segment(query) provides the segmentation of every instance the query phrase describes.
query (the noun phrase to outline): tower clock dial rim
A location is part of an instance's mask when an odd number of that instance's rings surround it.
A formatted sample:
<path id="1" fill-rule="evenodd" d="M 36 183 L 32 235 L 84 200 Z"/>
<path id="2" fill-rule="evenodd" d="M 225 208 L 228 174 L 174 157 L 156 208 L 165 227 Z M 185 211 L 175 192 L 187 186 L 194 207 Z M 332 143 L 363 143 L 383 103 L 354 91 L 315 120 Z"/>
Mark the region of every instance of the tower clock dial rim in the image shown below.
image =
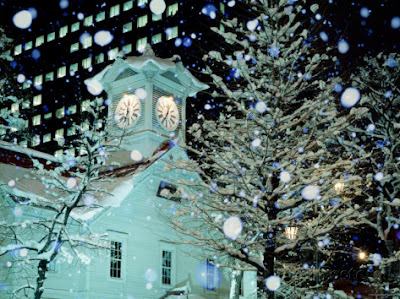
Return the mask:
<path id="1" fill-rule="evenodd" d="M 130 128 L 136 124 L 141 114 L 141 103 L 139 99 L 136 95 L 132 94 L 124 94 L 115 107 L 114 120 L 118 127 L 122 129 Z"/>
<path id="2" fill-rule="evenodd" d="M 158 98 L 155 109 L 156 116 L 158 121 L 162 128 L 168 131 L 175 131 L 179 124 L 179 109 L 172 96 L 166 97 L 167 96 L 162 96 Z"/>

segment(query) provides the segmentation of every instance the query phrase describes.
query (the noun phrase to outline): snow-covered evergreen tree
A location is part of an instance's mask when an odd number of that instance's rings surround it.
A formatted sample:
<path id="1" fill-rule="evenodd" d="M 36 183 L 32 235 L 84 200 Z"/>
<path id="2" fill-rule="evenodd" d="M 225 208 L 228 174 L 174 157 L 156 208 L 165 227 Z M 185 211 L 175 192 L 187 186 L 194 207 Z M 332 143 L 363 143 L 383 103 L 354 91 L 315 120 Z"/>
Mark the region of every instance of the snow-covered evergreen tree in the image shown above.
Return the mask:
<path id="1" fill-rule="evenodd" d="M 193 161 L 176 163 L 175 166 L 198 172 L 203 181 L 180 182 L 191 188 L 192 195 L 182 202 L 183 206 L 170 221 L 179 232 L 192 237 L 192 244 L 209 248 L 210 254 L 218 256 L 221 266 L 226 262 L 235 269 L 257 271 L 259 295 L 273 298 L 274 292 L 295 298 L 321 290 L 327 290 L 330 278 L 331 252 L 344 242 L 337 235 L 354 215 L 353 199 L 361 193 L 362 178 L 357 173 L 354 166 L 368 158 L 352 154 L 359 149 L 354 140 L 346 140 L 342 136 L 349 134 L 348 127 L 357 123 L 368 108 L 353 106 L 359 101 L 359 92 L 354 88 L 346 89 L 341 96 L 337 93 L 339 80 L 329 75 L 329 62 L 334 59 L 329 48 L 321 48 L 321 44 L 307 19 L 318 13 L 318 5 L 305 1 L 246 1 L 249 9 L 247 22 L 241 23 L 236 19 L 224 20 L 225 28 L 213 29 L 223 36 L 230 46 L 221 51 L 213 51 L 204 57 L 207 64 L 206 72 L 212 79 L 217 91 L 213 95 L 223 101 L 224 108 L 218 120 L 203 119 L 189 129 L 194 138 L 187 146 L 190 153 L 196 157 Z M 231 298 L 237 298 L 237 288 L 233 287 Z M 342 187 L 346 188 L 346 197 L 340 196 Z M 238 263 L 230 263 L 232 257 Z M 297 232 L 295 237 L 289 232 Z"/>

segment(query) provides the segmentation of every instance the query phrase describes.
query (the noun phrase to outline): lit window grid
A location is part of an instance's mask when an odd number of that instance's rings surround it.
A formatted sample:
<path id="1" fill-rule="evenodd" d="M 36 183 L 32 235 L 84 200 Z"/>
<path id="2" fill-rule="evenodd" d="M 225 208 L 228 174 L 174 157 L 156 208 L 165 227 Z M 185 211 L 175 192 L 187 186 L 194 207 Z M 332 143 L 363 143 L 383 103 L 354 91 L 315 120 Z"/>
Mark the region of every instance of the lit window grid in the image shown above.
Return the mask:
<path id="1" fill-rule="evenodd" d="M 120 11 L 120 5 L 118 4 L 113 6 L 110 9 L 110 18 L 112 18 L 119 15 Z"/>
<path id="2" fill-rule="evenodd" d="M 139 7 L 143 6 L 148 3 L 148 0 L 138 0 L 137 5 Z"/>
<path id="3" fill-rule="evenodd" d="M 35 47 L 38 47 L 42 45 L 43 43 L 44 45 L 44 35 L 43 35 L 41 36 L 40 36 L 36 38 Z"/>
<path id="4" fill-rule="evenodd" d="M 168 17 L 173 16 L 177 13 L 179 8 L 178 3 L 174 3 L 176 4 L 169 5 L 167 8 L 166 15 Z"/>
<path id="5" fill-rule="evenodd" d="M 63 128 L 56 130 L 55 134 L 55 138 L 56 140 L 60 140 L 64 138 L 64 128 Z"/>
<path id="6" fill-rule="evenodd" d="M 56 117 L 59 119 L 63 118 L 65 115 L 65 108 L 63 107 L 56 110 Z"/>
<path id="7" fill-rule="evenodd" d="M 105 12 L 101 12 L 97 14 L 96 17 L 96 22 L 100 22 L 104 20 L 105 20 Z"/>
<path id="8" fill-rule="evenodd" d="M 46 143 L 51 141 L 51 133 L 48 133 L 44 135 L 43 138 L 43 143 Z"/>
<path id="9" fill-rule="evenodd" d="M 167 285 L 171 285 L 171 281 L 172 265 L 172 252 L 170 251 L 163 250 L 162 253 L 162 275 L 161 280 L 162 284 Z"/>
<path id="10" fill-rule="evenodd" d="M 71 25 L 71 33 L 79 30 L 80 28 L 80 24 L 81 23 L 77 22 Z"/>
<path id="11" fill-rule="evenodd" d="M 34 85 L 37 86 L 42 85 L 43 81 L 43 76 L 41 75 L 39 75 L 35 77 L 34 80 Z"/>
<path id="12" fill-rule="evenodd" d="M 129 0 L 131 1 L 126 1 L 123 5 L 123 10 L 124 12 L 129 10 L 133 8 L 133 0 Z"/>
<path id="13" fill-rule="evenodd" d="M 111 241 L 110 252 L 110 277 L 115 278 L 121 278 L 122 260 L 122 243 L 117 241 Z"/>
<path id="14" fill-rule="evenodd" d="M 156 44 L 160 42 L 161 42 L 161 41 L 162 36 L 160 32 L 159 34 L 157 34 L 153 36 L 152 35 L 151 42 L 152 44 Z"/>
<path id="15" fill-rule="evenodd" d="M 31 41 L 26 43 L 25 44 L 24 49 L 25 51 L 28 50 L 32 49 L 33 45 L 33 42 Z"/>
<path id="16" fill-rule="evenodd" d="M 75 52 L 79 50 L 79 42 L 72 44 L 70 48 L 70 53 L 71 53 Z"/>
<path id="17" fill-rule="evenodd" d="M 40 125 L 41 123 L 41 115 L 35 115 L 32 119 L 32 125 L 35 126 Z"/>
<path id="18" fill-rule="evenodd" d="M 59 37 L 62 38 L 66 36 L 68 32 L 68 25 L 61 27 L 59 31 Z"/>
<path id="19" fill-rule="evenodd" d="M 92 58 L 90 57 L 86 58 L 82 60 L 82 65 L 83 69 L 87 69 L 90 68 L 91 64 L 91 62 Z"/>
<path id="20" fill-rule="evenodd" d="M 176 27 L 169 28 L 165 31 L 166 33 L 166 40 L 170 40 L 177 37 L 178 35 L 178 26 L 174 26 Z"/>
<path id="21" fill-rule="evenodd" d="M 41 104 L 42 102 L 42 95 L 40 94 L 33 97 L 33 106 L 37 106 Z"/>
<path id="22" fill-rule="evenodd" d="M 132 30 L 132 22 L 130 22 L 123 25 L 123 27 L 122 32 L 125 33 L 126 33 Z"/>
<path id="23" fill-rule="evenodd" d="M 148 21 L 148 15 L 144 15 L 140 17 L 137 20 L 137 28 L 145 27 Z"/>

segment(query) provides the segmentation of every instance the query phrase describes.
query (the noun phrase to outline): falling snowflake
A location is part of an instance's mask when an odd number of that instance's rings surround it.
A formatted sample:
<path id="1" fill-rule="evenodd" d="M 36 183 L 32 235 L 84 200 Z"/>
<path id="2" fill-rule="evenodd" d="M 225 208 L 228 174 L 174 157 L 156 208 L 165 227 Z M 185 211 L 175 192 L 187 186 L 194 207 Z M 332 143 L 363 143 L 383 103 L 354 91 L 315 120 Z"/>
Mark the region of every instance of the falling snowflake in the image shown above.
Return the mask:
<path id="1" fill-rule="evenodd" d="M 291 176 L 289 172 L 287 171 L 282 171 L 280 174 L 280 180 L 285 183 L 287 183 L 291 180 Z"/>
<path id="2" fill-rule="evenodd" d="M 155 269 L 149 268 L 145 271 L 144 276 L 144 277 L 147 282 L 152 283 L 156 281 L 157 281 L 158 277 L 158 273 Z"/>
<path id="3" fill-rule="evenodd" d="M 59 3 L 60 8 L 62 9 L 66 9 L 69 5 L 69 4 L 68 0 L 61 0 Z"/>
<path id="4" fill-rule="evenodd" d="M 246 27 L 249 29 L 247 30 L 254 31 L 256 29 L 259 24 L 259 21 L 256 19 L 252 20 L 251 20 L 247 22 Z"/>
<path id="5" fill-rule="evenodd" d="M 240 234 L 242 232 L 243 226 L 241 219 L 237 216 L 230 216 L 225 222 L 223 226 L 223 230 L 225 235 L 229 238 L 235 241 Z"/>
<path id="6" fill-rule="evenodd" d="M 25 81 L 26 77 L 22 74 L 18 74 L 17 78 L 17 82 L 22 83 Z"/>
<path id="7" fill-rule="evenodd" d="M 392 18 L 391 21 L 391 26 L 393 29 L 397 29 L 400 28 L 400 17 L 398 16 L 396 16 Z"/>
<path id="8" fill-rule="evenodd" d="M 19 252 L 20 256 L 23 257 L 27 256 L 28 252 L 29 251 L 25 248 L 22 248 Z"/>
<path id="9" fill-rule="evenodd" d="M 139 99 L 145 99 L 147 95 L 147 91 L 146 93 L 145 89 L 141 88 L 137 88 L 139 89 L 136 89 L 135 94 Z"/>
<path id="10" fill-rule="evenodd" d="M 376 128 L 375 124 L 372 124 L 372 123 L 368 125 L 366 129 L 367 132 L 369 133 L 373 133 Z"/>
<path id="11" fill-rule="evenodd" d="M 270 291 L 274 291 L 278 290 L 281 284 L 281 280 L 279 276 L 271 275 L 273 276 L 268 277 L 265 281 L 266 286 Z"/>
<path id="12" fill-rule="evenodd" d="M 261 139 L 259 138 L 255 138 L 251 143 L 251 144 L 253 147 L 257 147 L 261 145 Z"/>
<path id="13" fill-rule="evenodd" d="M 152 0 L 149 5 L 149 7 L 152 13 L 156 14 L 154 15 L 159 15 L 163 13 L 165 11 L 166 5 L 164 1 L 165 0 Z"/>
<path id="14" fill-rule="evenodd" d="M 305 187 L 304 187 L 301 192 L 302 198 L 305 200 L 312 200 L 317 199 L 320 195 L 320 190 L 318 186 L 314 185 L 309 185 Z"/>
<path id="15" fill-rule="evenodd" d="M 77 186 L 77 182 L 75 178 L 71 177 L 72 178 L 68 178 L 66 184 L 68 188 L 72 189 L 76 187 Z"/>
<path id="16" fill-rule="evenodd" d="M 255 109 L 258 111 L 256 112 L 263 113 L 266 111 L 267 111 L 268 107 L 267 107 L 266 103 L 262 102 L 263 101 L 258 101 L 255 106 Z"/>
<path id="17" fill-rule="evenodd" d="M 338 42 L 338 51 L 342 54 L 344 54 L 348 52 L 350 47 L 347 41 L 342 39 Z"/>
<path id="18" fill-rule="evenodd" d="M 130 156 L 132 160 L 137 162 L 142 160 L 143 158 L 142 154 L 137 150 L 134 150 L 132 151 Z"/>
<path id="19" fill-rule="evenodd" d="M 322 31 L 319 35 L 321 39 L 325 42 L 329 41 L 328 40 L 328 36 L 326 32 Z"/>
<path id="20" fill-rule="evenodd" d="M 371 259 L 375 266 L 379 265 L 380 264 L 382 260 L 382 256 L 378 253 L 374 253 L 371 257 Z"/>
<path id="21" fill-rule="evenodd" d="M 374 175 L 374 180 L 377 181 L 381 181 L 384 177 L 384 176 L 383 172 L 379 172 Z"/>
<path id="22" fill-rule="evenodd" d="M 12 19 L 15 26 L 21 29 L 26 29 L 30 27 L 32 22 L 32 14 L 27 10 L 22 10 L 15 14 Z"/>
<path id="23" fill-rule="evenodd" d="M 370 14 L 370 10 L 366 7 L 362 7 L 360 10 L 360 15 L 364 18 L 368 18 Z"/>
<path id="24" fill-rule="evenodd" d="M 109 44 L 113 40 L 113 36 L 109 31 L 103 30 L 101 30 L 94 34 L 94 42 L 100 46 L 105 46 Z"/>
<path id="25" fill-rule="evenodd" d="M 101 83 L 97 80 L 93 79 L 92 80 L 88 80 L 86 83 L 87 89 L 92 95 L 96 96 L 102 93 L 103 89 L 103 87 Z"/>
<path id="26" fill-rule="evenodd" d="M 269 55 L 273 57 L 277 57 L 280 53 L 280 49 L 276 46 L 272 46 L 268 48 Z"/>
<path id="27" fill-rule="evenodd" d="M 345 89 L 341 96 L 341 102 L 342 106 L 346 108 L 350 108 L 357 104 L 360 98 L 360 93 L 358 89 L 353 87 L 350 87 Z"/>

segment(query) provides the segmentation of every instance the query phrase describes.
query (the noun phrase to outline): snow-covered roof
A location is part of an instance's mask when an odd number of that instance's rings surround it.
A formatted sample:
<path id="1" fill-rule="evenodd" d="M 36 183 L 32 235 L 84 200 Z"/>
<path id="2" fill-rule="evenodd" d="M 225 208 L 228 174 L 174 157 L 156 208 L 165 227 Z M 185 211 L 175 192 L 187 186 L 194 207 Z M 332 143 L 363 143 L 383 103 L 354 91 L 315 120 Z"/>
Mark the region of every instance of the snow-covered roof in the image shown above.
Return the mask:
<path id="1" fill-rule="evenodd" d="M 122 64 L 124 64 L 137 72 L 142 72 L 146 70 L 152 70 L 158 72 L 162 72 L 171 71 L 177 75 L 178 79 L 190 88 L 188 95 L 192 97 L 198 92 L 209 88 L 208 85 L 203 83 L 193 76 L 188 69 L 185 68 L 182 63 L 179 55 L 175 55 L 169 58 L 163 58 L 157 57 L 149 44 L 147 44 L 143 53 L 141 56 L 130 56 L 123 60 Z M 121 68 L 121 56 L 117 56 L 120 57 L 112 65 L 107 67 L 92 78 L 85 80 L 86 85 L 94 80 L 103 84 L 108 83 L 106 79 L 106 74 L 114 68 L 122 69 Z"/>

